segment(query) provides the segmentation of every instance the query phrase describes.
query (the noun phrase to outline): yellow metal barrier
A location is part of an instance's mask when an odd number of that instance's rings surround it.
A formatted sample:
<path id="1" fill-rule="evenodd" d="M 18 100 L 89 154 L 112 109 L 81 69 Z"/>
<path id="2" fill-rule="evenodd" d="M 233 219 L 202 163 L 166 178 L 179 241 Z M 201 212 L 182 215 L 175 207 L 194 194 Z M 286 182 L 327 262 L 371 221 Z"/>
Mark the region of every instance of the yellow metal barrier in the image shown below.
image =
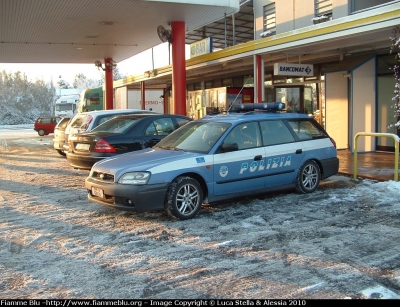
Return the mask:
<path id="1" fill-rule="evenodd" d="M 353 179 L 356 180 L 357 178 L 357 141 L 359 136 L 365 136 L 386 137 L 394 138 L 395 150 L 394 181 L 398 182 L 398 174 L 399 152 L 399 138 L 396 134 L 386 133 L 374 133 L 360 132 L 355 135 L 354 140 L 354 148 Z"/>

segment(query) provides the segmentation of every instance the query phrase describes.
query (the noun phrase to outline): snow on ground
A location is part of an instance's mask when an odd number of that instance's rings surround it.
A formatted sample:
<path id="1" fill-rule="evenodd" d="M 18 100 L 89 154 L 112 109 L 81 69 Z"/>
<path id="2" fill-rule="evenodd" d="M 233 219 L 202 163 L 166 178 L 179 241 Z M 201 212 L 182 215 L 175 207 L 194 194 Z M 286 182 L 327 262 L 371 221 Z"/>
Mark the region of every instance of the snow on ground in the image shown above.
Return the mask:
<path id="1" fill-rule="evenodd" d="M 300 195 L 291 190 L 278 193 L 271 193 L 204 206 L 197 218 L 186 221 L 171 220 L 164 212 L 135 213 L 119 211 L 88 201 L 83 183 L 89 171 L 74 170 L 52 147 L 52 136 L 41 137 L 32 133 L 25 137 L 12 137 L 7 139 L 7 147 L 0 145 L 0 298 L 61 299 L 65 298 L 186 299 L 280 298 L 327 299 L 400 298 L 400 182 L 363 180 L 356 182 L 345 176 L 334 176 L 322 182 L 318 190 L 311 194 Z M 0 140 L 6 134 L 0 128 Z"/>

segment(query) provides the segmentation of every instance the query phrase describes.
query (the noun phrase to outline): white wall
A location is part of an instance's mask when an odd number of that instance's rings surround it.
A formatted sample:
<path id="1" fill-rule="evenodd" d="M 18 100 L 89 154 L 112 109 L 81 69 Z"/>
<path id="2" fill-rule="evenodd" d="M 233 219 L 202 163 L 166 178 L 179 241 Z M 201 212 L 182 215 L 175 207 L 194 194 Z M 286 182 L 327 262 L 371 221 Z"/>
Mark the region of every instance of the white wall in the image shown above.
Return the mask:
<path id="1" fill-rule="evenodd" d="M 349 15 L 350 13 L 350 0 L 332 0 L 332 15 L 333 19 L 336 19 L 344 17 Z"/>
<path id="2" fill-rule="evenodd" d="M 376 97 L 375 63 L 375 58 L 373 58 L 352 71 L 352 77 L 352 126 L 351 135 L 353 140 L 355 135 L 359 132 L 376 132 L 376 103 L 375 105 Z M 365 137 L 363 136 L 358 138 L 358 152 L 366 152 L 375 151 L 375 137 Z M 351 141 L 352 149 L 354 146 L 353 141 Z"/>
<path id="3" fill-rule="evenodd" d="M 128 104 L 127 99 L 128 99 L 127 94 L 127 88 L 125 87 L 115 88 L 115 109 L 126 109 L 128 108 Z"/>
<path id="4" fill-rule="evenodd" d="M 260 35 L 263 31 L 263 6 L 264 6 L 274 1 L 266 0 L 253 0 L 254 19 L 255 33 L 255 38 L 256 40 L 261 38 Z"/>
<path id="5" fill-rule="evenodd" d="M 256 30 L 255 39 L 260 39 L 260 33 L 263 32 L 263 6 L 275 1 L 276 13 L 276 24 L 277 34 L 285 33 L 285 32 L 313 25 L 312 18 L 314 17 L 315 7 L 315 1 L 313 0 L 253 0 L 255 29 Z M 349 15 L 350 11 L 350 0 L 332 0 L 332 11 L 333 19 L 341 18 Z"/>
<path id="6" fill-rule="evenodd" d="M 342 76 L 348 72 L 342 72 L 329 73 L 325 75 L 325 101 L 326 99 L 325 107 L 326 129 L 328 133 L 336 142 L 337 149 L 347 149 L 349 145 L 348 132 L 348 81 L 346 77 Z"/>
<path id="7" fill-rule="evenodd" d="M 312 19 L 314 16 L 314 0 L 296 0 L 294 1 L 295 5 L 294 9 L 295 11 L 295 19 L 294 28 L 297 29 L 309 26 L 313 24 Z"/>
<path id="8" fill-rule="evenodd" d="M 261 39 L 260 35 L 263 31 L 264 22 L 263 17 L 263 7 L 266 5 L 274 2 L 276 11 L 276 30 L 277 34 L 312 25 L 313 24 L 311 19 L 314 17 L 314 0 L 253 0 L 255 31 L 255 39 Z"/>
<path id="9" fill-rule="evenodd" d="M 283 33 L 294 30 L 294 1 L 292 0 L 281 0 L 279 1 L 275 1 L 276 15 L 276 30 L 277 34 Z"/>
<path id="10" fill-rule="evenodd" d="M 148 110 L 151 108 L 154 111 L 160 113 L 164 113 L 164 104 L 163 100 L 164 99 L 159 96 L 163 95 L 163 90 L 145 90 L 145 109 Z M 139 90 L 128 90 L 128 108 L 137 109 L 141 109 L 141 91 Z"/>

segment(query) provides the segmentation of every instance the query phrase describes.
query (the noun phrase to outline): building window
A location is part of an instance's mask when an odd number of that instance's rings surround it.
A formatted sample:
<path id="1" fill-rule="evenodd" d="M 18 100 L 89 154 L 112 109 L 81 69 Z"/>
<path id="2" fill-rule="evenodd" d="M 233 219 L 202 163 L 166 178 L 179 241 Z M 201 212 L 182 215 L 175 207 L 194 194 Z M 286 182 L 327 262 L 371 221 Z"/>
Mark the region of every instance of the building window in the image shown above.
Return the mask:
<path id="1" fill-rule="evenodd" d="M 226 78 L 222 80 L 222 84 L 225 88 L 225 86 L 230 87 L 234 86 L 233 85 L 233 81 L 232 78 Z"/>
<path id="2" fill-rule="evenodd" d="M 234 77 L 233 80 L 233 87 L 242 87 L 244 85 L 243 78 L 244 77 L 240 76 L 238 77 Z"/>
<path id="3" fill-rule="evenodd" d="M 205 84 L 205 89 L 209 89 L 214 87 L 214 82 L 212 81 L 206 81 Z"/>
<path id="4" fill-rule="evenodd" d="M 269 31 L 272 35 L 276 34 L 276 18 L 275 3 L 271 3 L 269 4 L 264 6 L 263 8 L 264 28 L 264 32 Z"/>
<path id="5" fill-rule="evenodd" d="M 331 20 L 332 18 L 332 0 L 315 0 L 315 17 L 327 16 L 328 18 L 326 19 Z"/>
<path id="6" fill-rule="evenodd" d="M 362 0 L 351 0 L 351 11 L 354 12 L 359 12 L 361 11 L 370 9 L 385 5 L 396 1 L 390 0 L 372 0 L 368 1 Z"/>

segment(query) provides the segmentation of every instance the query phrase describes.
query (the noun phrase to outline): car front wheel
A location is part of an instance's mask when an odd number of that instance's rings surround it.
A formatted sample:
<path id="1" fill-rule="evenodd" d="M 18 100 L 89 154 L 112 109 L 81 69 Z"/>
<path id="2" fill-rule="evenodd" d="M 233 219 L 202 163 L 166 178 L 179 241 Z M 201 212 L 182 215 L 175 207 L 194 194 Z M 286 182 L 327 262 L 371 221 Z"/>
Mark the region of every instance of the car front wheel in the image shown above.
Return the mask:
<path id="1" fill-rule="evenodd" d="M 57 150 L 58 153 L 63 156 L 66 156 L 66 153 L 62 150 Z"/>
<path id="2" fill-rule="evenodd" d="M 190 177 L 181 176 L 174 180 L 171 185 L 169 189 L 167 194 L 167 198 L 165 208 L 168 214 L 173 217 L 181 220 L 185 220 L 190 219 L 196 216 L 200 210 L 203 202 L 203 192 L 201 187 L 197 180 Z"/>
<path id="3" fill-rule="evenodd" d="M 305 194 L 306 193 L 311 193 L 315 191 L 318 187 L 320 182 L 321 175 L 320 174 L 320 169 L 318 165 L 315 161 L 310 160 L 307 161 L 301 166 L 295 182 L 297 192 Z"/>
<path id="4" fill-rule="evenodd" d="M 39 136 L 44 136 L 45 135 L 45 131 L 42 129 L 41 128 L 38 132 Z"/>

